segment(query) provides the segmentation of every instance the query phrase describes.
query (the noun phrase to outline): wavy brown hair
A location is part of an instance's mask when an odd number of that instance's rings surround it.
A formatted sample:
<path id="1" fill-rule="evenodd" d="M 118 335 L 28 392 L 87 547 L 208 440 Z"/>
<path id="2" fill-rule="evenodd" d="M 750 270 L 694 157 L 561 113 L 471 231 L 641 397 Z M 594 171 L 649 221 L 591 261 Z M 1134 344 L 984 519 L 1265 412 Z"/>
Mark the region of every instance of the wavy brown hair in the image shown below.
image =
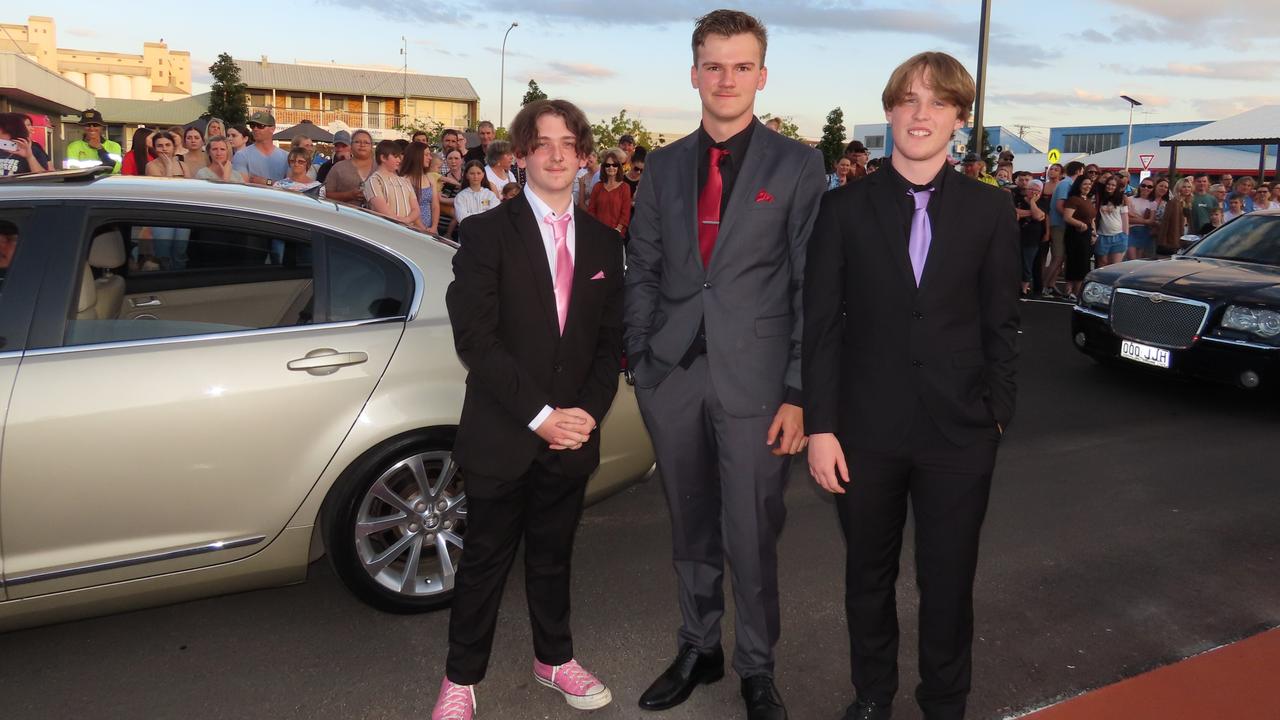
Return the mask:
<path id="1" fill-rule="evenodd" d="M 537 146 L 538 139 L 537 120 L 545 115 L 554 115 L 563 119 L 567 128 L 575 137 L 577 157 L 584 158 L 594 152 L 594 139 L 590 123 L 582 110 L 569 101 L 560 99 L 544 99 L 531 102 L 524 106 L 513 120 L 510 128 L 509 135 L 511 148 L 517 157 L 524 157 L 533 153 Z M 491 152 L 499 140 L 490 145 Z"/>
<path id="2" fill-rule="evenodd" d="M 905 100 L 913 81 L 918 77 L 933 90 L 938 97 L 959 108 L 959 120 L 968 121 L 976 96 L 976 86 L 973 78 L 966 68 L 952 56 L 941 52 L 922 52 L 910 58 L 894 70 L 882 93 L 882 104 L 886 113 Z"/>

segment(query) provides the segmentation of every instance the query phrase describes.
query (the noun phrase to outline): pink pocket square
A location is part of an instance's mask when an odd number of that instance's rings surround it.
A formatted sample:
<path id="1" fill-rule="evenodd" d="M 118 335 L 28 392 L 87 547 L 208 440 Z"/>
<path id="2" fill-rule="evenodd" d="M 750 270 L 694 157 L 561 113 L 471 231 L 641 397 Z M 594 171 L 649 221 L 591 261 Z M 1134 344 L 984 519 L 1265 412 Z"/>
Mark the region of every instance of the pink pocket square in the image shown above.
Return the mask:
<path id="1" fill-rule="evenodd" d="M 605 279 L 605 275 L 604 275 L 603 271 L 599 271 L 589 279 L 591 280 L 601 280 Z"/>

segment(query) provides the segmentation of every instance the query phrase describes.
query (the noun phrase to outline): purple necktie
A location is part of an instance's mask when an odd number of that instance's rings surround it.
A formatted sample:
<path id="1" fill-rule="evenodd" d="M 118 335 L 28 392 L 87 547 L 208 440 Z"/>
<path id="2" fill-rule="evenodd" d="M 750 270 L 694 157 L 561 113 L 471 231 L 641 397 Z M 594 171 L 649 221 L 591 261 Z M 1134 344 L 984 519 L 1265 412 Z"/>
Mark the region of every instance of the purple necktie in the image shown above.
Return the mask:
<path id="1" fill-rule="evenodd" d="M 931 226 L 927 211 L 927 207 L 933 188 L 922 189 L 908 192 L 913 196 L 915 207 L 911 222 L 908 249 L 917 286 L 919 286 L 931 242 Z"/>

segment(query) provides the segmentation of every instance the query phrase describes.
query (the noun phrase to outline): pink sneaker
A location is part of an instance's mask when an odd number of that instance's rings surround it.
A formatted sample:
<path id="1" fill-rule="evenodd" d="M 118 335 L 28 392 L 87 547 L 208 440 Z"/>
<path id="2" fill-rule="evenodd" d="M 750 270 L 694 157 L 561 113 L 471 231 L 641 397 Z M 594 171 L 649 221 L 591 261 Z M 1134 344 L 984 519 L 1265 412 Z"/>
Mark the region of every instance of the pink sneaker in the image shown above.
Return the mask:
<path id="1" fill-rule="evenodd" d="M 533 665 L 533 673 L 538 682 L 560 692 L 571 707 L 582 710 L 592 710 L 607 706 L 611 701 L 611 692 L 598 679 L 579 665 L 576 660 L 571 660 L 566 664 L 555 666 L 543 664 L 535 658 Z"/>
<path id="2" fill-rule="evenodd" d="M 462 686 L 449 681 L 446 677 L 442 682 L 439 695 L 431 716 L 431 720 L 472 720 L 475 714 L 476 703 L 473 686 Z"/>

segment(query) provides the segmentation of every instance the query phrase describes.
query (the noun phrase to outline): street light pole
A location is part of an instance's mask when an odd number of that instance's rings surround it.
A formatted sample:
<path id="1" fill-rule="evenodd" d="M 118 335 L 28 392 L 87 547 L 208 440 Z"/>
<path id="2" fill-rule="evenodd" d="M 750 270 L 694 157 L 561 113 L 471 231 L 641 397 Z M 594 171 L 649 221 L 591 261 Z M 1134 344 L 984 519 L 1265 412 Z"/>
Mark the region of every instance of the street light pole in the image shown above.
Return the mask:
<path id="1" fill-rule="evenodd" d="M 505 113 L 505 96 L 504 92 L 505 88 L 505 48 L 508 36 L 511 30 L 518 26 L 518 22 L 513 21 L 504 34 L 501 53 L 500 72 L 500 104 L 499 127 L 505 127 L 505 121 L 504 117 Z"/>
<path id="2" fill-rule="evenodd" d="M 1130 108 L 1124 170 L 1126 175 L 1126 188 L 1128 185 L 1128 181 L 1130 170 L 1130 157 L 1132 142 L 1133 111 L 1136 106 L 1142 106 L 1141 102 L 1127 95 L 1121 95 L 1120 98 L 1129 103 Z"/>
<path id="3" fill-rule="evenodd" d="M 978 154 L 985 162 L 986 158 L 984 154 L 985 136 L 983 125 L 983 113 L 987 70 L 988 41 L 990 21 L 990 0 L 982 0 L 980 22 L 980 32 L 978 50 L 978 58 L 976 84 L 976 95 L 972 127 L 969 137 L 969 151 Z"/>

